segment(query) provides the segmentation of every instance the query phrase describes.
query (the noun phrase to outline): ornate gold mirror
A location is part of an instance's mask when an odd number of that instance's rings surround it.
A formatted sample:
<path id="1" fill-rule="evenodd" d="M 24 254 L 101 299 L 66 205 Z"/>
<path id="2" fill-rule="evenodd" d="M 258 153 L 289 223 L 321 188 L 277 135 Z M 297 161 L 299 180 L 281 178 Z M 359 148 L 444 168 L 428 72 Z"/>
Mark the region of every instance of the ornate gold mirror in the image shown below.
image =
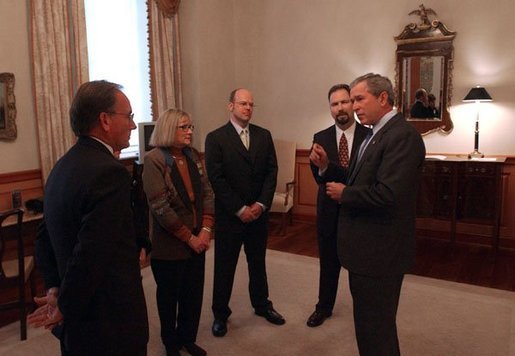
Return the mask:
<path id="1" fill-rule="evenodd" d="M 14 91 L 14 85 L 15 83 L 14 74 L 10 73 L 0 73 L 0 139 L 13 140 L 17 138 L 17 132 L 15 120 L 16 118 L 16 109 Z"/>
<path id="2" fill-rule="evenodd" d="M 408 24 L 400 35 L 394 38 L 397 44 L 396 57 L 396 90 L 398 110 L 403 113 L 404 117 L 415 126 L 422 135 L 437 131 L 448 133 L 452 130 L 453 126 L 449 111 L 452 95 L 453 42 L 456 32 L 449 31 L 444 24 L 436 19 L 430 21 L 429 16 L 437 16 L 435 11 L 420 5 L 418 10 L 413 11 L 408 14 L 420 16 L 421 22 Z"/>

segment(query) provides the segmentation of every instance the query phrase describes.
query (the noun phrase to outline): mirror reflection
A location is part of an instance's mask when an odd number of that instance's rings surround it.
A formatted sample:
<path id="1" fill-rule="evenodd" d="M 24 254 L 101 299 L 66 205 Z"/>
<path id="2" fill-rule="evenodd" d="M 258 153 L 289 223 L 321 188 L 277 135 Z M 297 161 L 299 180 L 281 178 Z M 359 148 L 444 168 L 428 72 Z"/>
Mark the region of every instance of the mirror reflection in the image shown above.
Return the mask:
<path id="1" fill-rule="evenodd" d="M 409 114 L 408 119 L 435 120 L 441 120 L 440 116 L 443 90 L 444 56 L 415 56 L 404 58 L 403 69 L 403 92 L 405 96 L 403 112 Z"/>
<path id="2" fill-rule="evenodd" d="M 396 54 L 396 83 L 397 105 L 398 109 L 411 124 L 423 135 L 433 132 L 440 132 L 446 134 L 452 131 L 453 125 L 450 115 L 449 108 L 451 104 L 452 95 L 453 41 L 457 32 L 450 31 L 440 20 L 436 19 L 436 11 L 426 8 L 422 3 L 417 10 L 412 11 L 408 14 L 420 17 L 420 23 L 409 23 L 399 35 L 394 37 L 397 45 Z"/>

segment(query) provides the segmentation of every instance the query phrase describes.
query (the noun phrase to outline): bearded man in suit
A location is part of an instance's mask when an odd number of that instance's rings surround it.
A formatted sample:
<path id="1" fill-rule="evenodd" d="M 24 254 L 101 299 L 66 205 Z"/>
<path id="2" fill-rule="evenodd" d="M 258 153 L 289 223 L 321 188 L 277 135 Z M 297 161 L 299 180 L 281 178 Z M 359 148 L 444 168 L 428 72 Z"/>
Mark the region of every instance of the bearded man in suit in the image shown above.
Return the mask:
<path id="1" fill-rule="evenodd" d="M 369 73 L 354 80 L 351 84 L 351 99 L 355 113 L 362 124 L 372 126 L 372 131 L 362 144 L 356 161 L 352 163 L 345 185 L 338 176 L 344 174 L 336 167 L 328 167 L 326 154 L 322 149 L 314 148 L 313 162 L 320 168 L 327 167 L 325 174 L 327 180 L 326 189 L 329 196 L 340 203 L 337 247 L 339 260 L 349 273 L 349 285 L 352 296 L 355 330 L 360 355 L 400 355 L 396 323 L 396 317 L 403 277 L 413 265 L 415 257 L 415 233 L 416 199 L 425 153 L 423 140 L 415 128 L 393 109 L 394 101 L 393 87 L 389 79 L 377 74 Z"/>
<path id="2" fill-rule="evenodd" d="M 146 305 L 142 286 L 139 259 L 139 247 L 144 247 L 141 240 L 138 244 L 131 209 L 131 180 L 127 170 L 115 157 L 116 152 L 128 147 L 131 130 L 136 128 L 129 99 L 122 93 L 120 85 L 104 81 L 91 81 L 80 86 L 73 100 L 70 111 L 71 126 L 78 139 L 75 145 L 56 163 L 49 176 L 45 187 L 44 208 L 44 222 L 38 234 L 36 245 L 36 258 L 48 291 L 46 296 L 35 300 L 41 305 L 29 318 L 30 324 L 51 328 L 61 342 L 62 355 L 146 355 L 148 338 L 148 323 Z"/>
<path id="3" fill-rule="evenodd" d="M 310 327 L 316 327 L 322 324 L 332 313 L 336 298 L 341 267 L 336 251 L 337 231 L 339 204 L 327 195 L 323 175 L 317 166 L 311 163 L 313 175 L 319 187 L 317 199 L 317 236 L 319 251 L 319 262 L 320 266 L 318 302 L 313 313 L 309 317 L 306 324 Z M 313 143 L 322 146 L 326 151 L 330 165 L 335 165 L 347 168 L 352 160 L 356 157 L 360 146 L 370 130 L 355 121 L 350 98 L 350 87 L 346 84 L 336 84 L 330 88 L 328 94 L 329 108 L 335 124 L 319 132 L 314 135 Z"/>
<path id="4" fill-rule="evenodd" d="M 268 130 L 249 123 L 251 119 L 254 107 L 253 94 L 246 89 L 241 88 L 232 91 L 229 97 L 228 109 L 230 114 L 229 122 L 207 135 L 205 145 L 205 157 L 207 174 L 215 194 L 215 259 L 212 309 L 215 319 L 212 328 L 213 335 L 219 337 L 224 336 L 227 331 L 227 321 L 232 312 L 229 305 L 239 253 L 243 244 L 247 260 L 249 275 L 249 290 L 252 307 L 257 315 L 276 325 L 285 324 L 284 318 L 274 309 L 269 297 L 265 260 L 268 229 L 268 209 L 271 205 L 276 185 L 278 166 L 272 136 Z"/>

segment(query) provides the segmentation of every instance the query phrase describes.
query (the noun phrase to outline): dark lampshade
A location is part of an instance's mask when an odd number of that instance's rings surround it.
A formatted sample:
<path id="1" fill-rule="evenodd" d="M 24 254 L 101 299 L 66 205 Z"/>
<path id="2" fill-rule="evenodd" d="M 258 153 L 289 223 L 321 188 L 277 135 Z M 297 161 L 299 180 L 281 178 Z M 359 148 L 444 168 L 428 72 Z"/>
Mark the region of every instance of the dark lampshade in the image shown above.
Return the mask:
<path id="1" fill-rule="evenodd" d="M 492 98 L 486 90 L 485 88 L 478 86 L 473 88 L 472 88 L 463 100 L 464 102 L 485 101 L 492 101 Z"/>

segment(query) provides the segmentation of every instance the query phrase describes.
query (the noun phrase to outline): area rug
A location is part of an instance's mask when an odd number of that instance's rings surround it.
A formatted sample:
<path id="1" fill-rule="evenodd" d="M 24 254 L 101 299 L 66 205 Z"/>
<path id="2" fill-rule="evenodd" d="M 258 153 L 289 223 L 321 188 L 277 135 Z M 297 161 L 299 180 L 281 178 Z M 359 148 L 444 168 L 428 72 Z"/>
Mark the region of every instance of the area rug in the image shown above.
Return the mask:
<path id="1" fill-rule="evenodd" d="M 239 356 L 246 355 L 286 356 L 315 355 L 358 355 L 353 327 L 351 298 L 348 289 L 347 274 L 343 271 L 336 305 L 331 318 L 318 328 L 308 328 L 305 323 L 317 300 L 318 288 L 318 259 L 269 250 L 267 252 L 267 265 L 270 296 L 275 308 L 288 320 L 284 326 L 276 326 L 253 314 L 248 295 L 248 278 L 244 254 L 240 256 L 231 303 L 232 314 L 228 323 L 228 334 L 222 338 L 216 338 L 211 335 L 212 314 L 210 310 L 212 288 L 213 250 L 207 252 L 205 293 L 203 309 L 197 343 L 206 349 L 209 355 Z M 514 319 L 515 303 L 515 293 L 415 276 L 407 274 L 403 286 L 398 315 L 398 330 L 402 355 L 452 355 L 456 356 L 515 355 Z M 29 329 L 28 340 L 19 342 L 19 323 L 13 323 L 0 329 L 0 355 L 59 355 L 58 341 L 45 330 Z M 148 356 L 166 355 L 159 336 L 159 321 L 155 304 L 155 285 L 150 268 L 144 268 L 142 272 L 150 319 L 150 340 L 148 348 Z"/>

